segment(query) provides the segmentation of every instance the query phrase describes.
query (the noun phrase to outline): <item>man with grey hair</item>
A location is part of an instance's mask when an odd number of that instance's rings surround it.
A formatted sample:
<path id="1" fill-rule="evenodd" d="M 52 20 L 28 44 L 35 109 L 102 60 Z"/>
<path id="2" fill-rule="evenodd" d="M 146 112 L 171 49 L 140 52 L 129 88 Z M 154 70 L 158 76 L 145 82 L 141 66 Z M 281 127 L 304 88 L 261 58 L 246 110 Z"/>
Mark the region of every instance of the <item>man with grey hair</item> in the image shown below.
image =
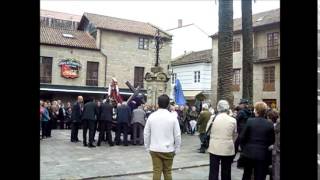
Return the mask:
<path id="1" fill-rule="evenodd" d="M 212 116 L 207 124 L 207 131 L 211 123 L 212 125 L 210 135 L 210 140 L 209 144 L 208 151 L 210 155 L 210 163 L 209 180 L 213 180 L 218 179 L 219 171 L 219 167 L 221 163 L 221 179 L 231 180 L 231 166 L 235 152 L 235 148 L 234 143 L 237 137 L 237 126 L 236 119 L 230 116 L 229 113 L 230 107 L 228 102 L 224 100 L 220 100 L 218 103 L 217 108 L 218 113 L 213 121 L 214 116 Z"/>
<path id="2" fill-rule="evenodd" d="M 207 123 L 209 120 L 212 114 L 208 111 L 209 108 L 207 104 L 203 104 L 202 106 L 202 110 L 199 116 L 198 121 L 198 130 L 200 134 L 199 135 L 200 140 L 201 144 L 201 146 L 199 150 L 200 150 L 199 153 L 205 153 L 205 146 L 204 148 L 203 143 L 206 131 L 206 127 Z"/>
<path id="3" fill-rule="evenodd" d="M 132 128 L 133 141 L 132 144 L 134 145 L 138 144 L 139 145 L 143 145 L 143 141 L 144 139 L 143 135 L 144 131 L 144 127 L 146 122 L 145 117 L 146 119 L 146 114 L 141 104 L 138 108 L 133 110 L 132 115 L 132 122 L 131 120 Z"/>

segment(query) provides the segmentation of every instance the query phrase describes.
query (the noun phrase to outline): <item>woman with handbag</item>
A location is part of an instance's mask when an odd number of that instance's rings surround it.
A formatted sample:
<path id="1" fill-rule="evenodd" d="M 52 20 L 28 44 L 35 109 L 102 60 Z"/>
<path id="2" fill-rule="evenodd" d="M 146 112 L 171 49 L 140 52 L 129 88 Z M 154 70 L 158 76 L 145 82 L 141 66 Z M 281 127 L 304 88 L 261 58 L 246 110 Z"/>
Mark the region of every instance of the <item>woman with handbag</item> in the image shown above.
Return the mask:
<path id="1" fill-rule="evenodd" d="M 235 152 L 234 143 L 237 137 L 236 119 L 229 115 L 229 103 L 223 99 L 218 102 L 217 109 L 218 113 L 216 116 L 212 116 L 208 122 L 207 127 L 207 131 L 208 133 L 211 129 L 208 151 L 210 154 L 210 163 L 209 180 L 218 180 L 220 162 L 221 164 L 221 180 L 231 180 L 231 166 Z M 212 122 L 211 128 L 210 130 L 210 125 Z"/>
<path id="2" fill-rule="evenodd" d="M 268 171 L 269 151 L 269 146 L 273 144 L 275 140 L 274 128 L 272 122 L 271 122 L 265 118 L 265 114 L 267 110 L 267 105 L 263 102 L 257 102 L 254 107 L 254 112 L 256 117 L 252 118 L 249 118 L 240 135 L 240 145 L 242 150 L 242 157 L 245 162 L 244 165 L 244 171 L 243 175 L 242 180 L 251 180 L 252 172 L 254 172 L 254 180 L 265 180 Z"/>

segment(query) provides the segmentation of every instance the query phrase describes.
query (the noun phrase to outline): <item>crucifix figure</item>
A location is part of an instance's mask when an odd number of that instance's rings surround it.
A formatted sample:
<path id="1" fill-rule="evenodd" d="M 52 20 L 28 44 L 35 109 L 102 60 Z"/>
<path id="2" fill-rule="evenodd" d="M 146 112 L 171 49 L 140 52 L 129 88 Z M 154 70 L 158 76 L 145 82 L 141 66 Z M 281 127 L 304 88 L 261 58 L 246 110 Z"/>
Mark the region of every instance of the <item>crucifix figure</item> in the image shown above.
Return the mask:
<path id="1" fill-rule="evenodd" d="M 159 65 L 159 51 L 162 47 L 162 39 L 160 35 L 160 31 L 158 28 L 155 36 L 155 41 L 156 45 L 155 43 L 156 49 L 156 60 L 155 67 L 158 67 Z"/>
<path id="2" fill-rule="evenodd" d="M 129 98 L 127 101 L 127 103 L 131 108 L 132 110 L 145 103 L 144 96 L 144 95 L 141 91 L 141 87 L 139 86 L 136 87 L 138 88 L 134 88 L 129 81 L 125 81 L 127 82 L 125 83 L 133 93 Z"/>

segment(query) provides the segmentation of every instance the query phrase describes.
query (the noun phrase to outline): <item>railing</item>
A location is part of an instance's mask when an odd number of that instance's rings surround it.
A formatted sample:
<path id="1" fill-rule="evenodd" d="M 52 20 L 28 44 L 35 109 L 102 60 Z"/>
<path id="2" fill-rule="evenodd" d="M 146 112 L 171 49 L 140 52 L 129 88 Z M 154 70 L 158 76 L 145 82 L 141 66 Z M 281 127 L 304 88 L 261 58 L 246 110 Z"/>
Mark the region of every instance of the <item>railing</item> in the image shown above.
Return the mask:
<path id="1" fill-rule="evenodd" d="M 280 58 L 280 45 L 277 45 L 273 46 L 257 47 L 253 49 L 253 58 L 254 60 L 258 60 L 265 59 L 265 60 L 269 59 Z"/>
<path id="2" fill-rule="evenodd" d="M 98 86 L 98 79 L 86 79 L 86 85 L 89 86 Z"/>

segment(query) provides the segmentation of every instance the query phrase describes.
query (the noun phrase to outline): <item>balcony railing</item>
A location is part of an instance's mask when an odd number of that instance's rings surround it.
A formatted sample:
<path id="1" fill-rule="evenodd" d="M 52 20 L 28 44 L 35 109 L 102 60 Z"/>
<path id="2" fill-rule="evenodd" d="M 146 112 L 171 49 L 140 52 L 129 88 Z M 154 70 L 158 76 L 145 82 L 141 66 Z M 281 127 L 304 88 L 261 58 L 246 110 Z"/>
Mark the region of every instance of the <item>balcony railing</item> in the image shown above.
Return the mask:
<path id="1" fill-rule="evenodd" d="M 86 79 L 86 85 L 89 86 L 98 86 L 98 79 Z"/>
<path id="2" fill-rule="evenodd" d="M 52 77 L 50 76 L 41 76 L 40 79 L 40 83 L 51 83 L 51 81 Z"/>
<path id="3" fill-rule="evenodd" d="M 280 58 L 280 45 L 275 45 L 277 46 L 272 46 L 258 47 L 254 48 L 253 53 L 253 59 L 256 60 L 268 60 L 273 59 Z"/>

